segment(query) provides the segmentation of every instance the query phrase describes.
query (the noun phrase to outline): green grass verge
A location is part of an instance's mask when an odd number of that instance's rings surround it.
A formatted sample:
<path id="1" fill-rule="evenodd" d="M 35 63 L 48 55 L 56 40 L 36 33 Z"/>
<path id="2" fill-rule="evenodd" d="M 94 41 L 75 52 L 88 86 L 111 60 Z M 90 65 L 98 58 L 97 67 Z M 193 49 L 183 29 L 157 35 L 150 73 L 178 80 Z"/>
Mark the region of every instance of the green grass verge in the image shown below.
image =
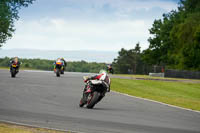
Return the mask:
<path id="1" fill-rule="evenodd" d="M 11 124 L 4 123 L 0 123 L 0 133 L 73 133 L 71 132 L 65 132 L 53 130 L 46 129 L 40 128 L 34 128 L 30 127 L 22 126 Z"/>
<path id="2" fill-rule="evenodd" d="M 149 99 L 154 100 L 165 103 L 182 107 L 200 111 L 200 83 L 192 83 L 172 82 L 160 81 L 144 80 L 140 80 L 122 79 L 112 78 L 111 89 L 118 92 L 125 93 L 130 95 Z"/>
<path id="3" fill-rule="evenodd" d="M 174 80 L 178 80 L 183 81 L 187 80 L 196 81 L 200 81 L 200 79 L 191 79 L 177 78 L 173 78 L 159 77 L 154 77 L 147 75 L 137 75 L 133 74 L 135 75 L 131 74 L 113 74 L 116 76 L 129 77 L 134 78 L 138 78 L 151 79 L 161 79 Z"/>
<path id="4" fill-rule="evenodd" d="M 9 69 L 9 67 L 0 67 L 0 69 Z"/>

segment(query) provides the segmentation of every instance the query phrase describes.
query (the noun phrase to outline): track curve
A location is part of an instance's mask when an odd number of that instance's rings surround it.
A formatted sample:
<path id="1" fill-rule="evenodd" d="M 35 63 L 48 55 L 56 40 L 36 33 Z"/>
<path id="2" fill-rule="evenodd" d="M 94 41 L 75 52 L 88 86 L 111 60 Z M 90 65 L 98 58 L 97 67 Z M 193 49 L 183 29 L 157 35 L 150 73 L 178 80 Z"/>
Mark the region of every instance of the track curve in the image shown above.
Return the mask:
<path id="1" fill-rule="evenodd" d="M 55 128 L 65 130 L 70 130 L 79 132 L 96 133 L 146 133 L 200 133 L 200 113 L 192 112 L 185 110 L 170 107 L 156 103 L 135 98 L 129 97 L 112 92 L 107 94 L 107 95 L 100 103 L 96 105 L 94 109 L 79 108 L 78 106 L 84 84 L 82 78 L 83 75 L 88 75 L 90 74 L 78 73 L 71 73 L 67 72 L 59 78 L 52 72 L 28 71 L 20 71 L 16 78 L 11 78 L 8 70 L 0 70 L 0 120 L 10 121 L 44 127 Z"/>

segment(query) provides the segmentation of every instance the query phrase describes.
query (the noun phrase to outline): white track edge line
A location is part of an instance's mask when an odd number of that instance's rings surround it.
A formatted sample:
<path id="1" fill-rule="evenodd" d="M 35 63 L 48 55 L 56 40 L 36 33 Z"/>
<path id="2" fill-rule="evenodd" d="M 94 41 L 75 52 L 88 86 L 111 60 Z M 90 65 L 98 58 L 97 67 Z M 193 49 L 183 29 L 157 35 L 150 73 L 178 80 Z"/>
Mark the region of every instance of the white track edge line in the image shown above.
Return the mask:
<path id="1" fill-rule="evenodd" d="M 161 102 L 149 99 L 145 98 L 137 97 L 138 96 L 133 96 L 128 94 L 115 91 L 111 90 L 111 92 L 112 92 L 126 96 L 134 98 L 143 100 L 152 102 L 157 103 L 163 105 L 165 105 L 171 107 L 180 109 L 189 111 L 193 112 L 200 113 L 200 111 L 190 109 L 186 108 L 173 105 Z"/>
<path id="2" fill-rule="evenodd" d="M 52 130 L 64 132 L 68 132 L 81 133 L 86 133 L 84 132 L 69 130 L 67 130 L 55 128 L 53 128 L 42 126 L 28 124 L 17 122 L 5 120 L 2 120 L 1 118 L 0 122 L 8 123 L 9 124 L 13 124 L 21 126 L 25 126 L 35 128 L 41 128 L 49 130 Z"/>

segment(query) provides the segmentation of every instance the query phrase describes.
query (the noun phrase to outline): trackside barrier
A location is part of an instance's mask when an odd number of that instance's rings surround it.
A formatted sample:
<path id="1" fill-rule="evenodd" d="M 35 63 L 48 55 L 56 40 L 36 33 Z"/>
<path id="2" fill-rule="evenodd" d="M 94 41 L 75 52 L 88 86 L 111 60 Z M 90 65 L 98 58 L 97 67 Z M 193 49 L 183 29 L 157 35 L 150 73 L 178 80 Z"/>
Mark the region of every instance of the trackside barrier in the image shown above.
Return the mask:
<path id="1" fill-rule="evenodd" d="M 174 78 L 178 78 L 193 79 L 200 79 L 200 72 L 188 71 L 182 70 L 178 70 L 166 69 L 165 72 L 165 77 Z"/>
<path id="2" fill-rule="evenodd" d="M 149 76 L 156 77 L 164 77 L 164 73 L 149 73 Z"/>

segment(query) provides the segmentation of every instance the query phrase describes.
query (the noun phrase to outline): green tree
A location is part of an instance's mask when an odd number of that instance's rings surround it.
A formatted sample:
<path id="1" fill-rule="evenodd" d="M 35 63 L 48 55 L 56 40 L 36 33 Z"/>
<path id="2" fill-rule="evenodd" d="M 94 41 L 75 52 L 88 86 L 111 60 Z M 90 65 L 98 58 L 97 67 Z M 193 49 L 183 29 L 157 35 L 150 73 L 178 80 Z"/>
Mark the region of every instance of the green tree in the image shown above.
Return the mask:
<path id="1" fill-rule="evenodd" d="M 143 70 L 144 66 L 143 62 L 141 58 L 141 52 L 140 48 L 141 48 L 139 43 L 137 43 L 134 49 L 127 50 L 123 48 L 118 52 L 119 54 L 119 55 L 115 60 L 114 58 L 113 66 L 116 73 L 130 73 L 139 74 L 143 74 L 144 72 Z"/>
<path id="2" fill-rule="evenodd" d="M 182 69 L 194 70 L 192 69 L 200 70 L 200 43 L 199 39 L 200 29 L 200 13 L 194 13 L 189 15 L 188 15 L 187 19 L 183 22 L 175 26 L 174 27 L 171 32 L 171 36 L 170 36 L 173 41 L 176 42 L 176 47 L 175 47 L 173 52 L 172 57 L 176 58 L 177 62 L 177 68 Z"/>
<path id="3" fill-rule="evenodd" d="M 170 36 L 170 32 L 172 29 L 176 21 L 175 18 L 179 17 L 176 11 L 172 11 L 168 14 L 163 14 L 163 20 L 159 19 L 160 20 L 155 20 L 151 29 L 149 30 L 153 37 L 150 37 L 148 40 L 150 44 L 148 49 L 143 52 L 144 55 L 143 58 L 148 64 L 161 65 L 168 64 L 172 61 L 168 58 L 169 51 L 174 48 L 174 44 L 171 39 Z"/>
<path id="4" fill-rule="evenodd" d="M 21 7 L 27 7 L 29 4 L 34 3 L 32 2 L 36 0 L 0 0 L 0 47 L 10 38 L 11 38 L 14 31 L 15 31 L 14 26 L 14 22 L 19 19 L 18 12 Z"/>
<path id="5" fill-rule="evenodd" d="M 163 14 L 163 19 L 155 20 L 153 24 L 151 29 L 149 30 L 152 35 L 148 40 L 150 44 L 148 49 L 144 50 L 142 56 L 144 61 L 149 64 L 154 65 L 165 65 L 169 68 L 181 69 L 192 70 L 200 70 L 200 43 L 199 38 L 200 16 L 200 0 L 181 0 L 177 11 L 172 11 L 166 14 Z"/>

